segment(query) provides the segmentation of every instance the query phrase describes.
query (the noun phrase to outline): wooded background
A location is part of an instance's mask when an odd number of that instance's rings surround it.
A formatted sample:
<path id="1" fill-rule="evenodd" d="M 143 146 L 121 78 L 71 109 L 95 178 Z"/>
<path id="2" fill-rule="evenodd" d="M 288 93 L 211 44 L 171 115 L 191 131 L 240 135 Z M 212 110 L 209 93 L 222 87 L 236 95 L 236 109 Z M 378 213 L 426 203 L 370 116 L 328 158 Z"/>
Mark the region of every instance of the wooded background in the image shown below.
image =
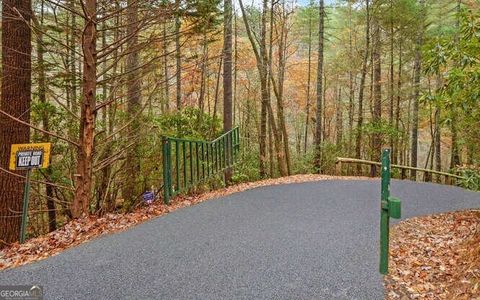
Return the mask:
<path id="1" fill-rule="evenodd" d="M 474 0 L 374 0 L 298 3 L 285 0 L 258 1 L 182 0 L 2 0 L 0 136 L 0 244 L 5 245 L 18 240 L 25 172 L 7 171 L 11 143 L 53 142 L 53 158 L 49 169 L 34 171 L 29 236 L 44 234 L 82 215 L 130 211 L 140 203 L 143 191 L 161 189 L 161 135 L 210 139 L 235 126 L 240 127 L 242 145 L 239 163 L 232 173 L 226 173 L 226 182 L 234 183 L 299 173 L 334 173 L 336 156 L 378 160 L 383 146 L 392 148 L 392 163 L 460 173 L 470 177 L 473 188 L 479 188 L 480 132 L 480 4 Z M 348 170 L 349 174 L 366 175 L 361 167 Z M 219 186 L 223 178 L 205 184 Z"/>

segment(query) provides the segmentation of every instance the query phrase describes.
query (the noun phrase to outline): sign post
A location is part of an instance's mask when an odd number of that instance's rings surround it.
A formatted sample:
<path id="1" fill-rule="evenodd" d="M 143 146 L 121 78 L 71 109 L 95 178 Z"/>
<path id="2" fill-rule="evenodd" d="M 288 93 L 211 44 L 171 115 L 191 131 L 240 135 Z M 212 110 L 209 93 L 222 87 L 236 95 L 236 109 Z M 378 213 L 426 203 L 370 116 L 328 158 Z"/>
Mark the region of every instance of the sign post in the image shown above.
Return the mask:
<path id="1" fill-rule="evenodd" d="M 384 149 L 382 153 L 381 187 L 381 209 L 380 232 L 380 273 L 385 275 L 388 274 L 389 246 L 389 228 L 390 218 L 400 219 L 401 215 L 401 203 L 399 199 L 390 197 L 391 169 L 390 158 L 390 149 Z"/>
<path id="2" fill-rule="evenodd" d="M 33 169 L 48 168 L 50 160 L 51 143 L 39 143 L 37 144 L 15 144 L 11 146 L 10 162 L 9 167 L 10 170 L 26 170 L 26 180 L 24 189 L 23 202 L 22 218 L 20 236 L 20 243 L 24 243 L 26 237 L 26 233 L 28 217 L 28 211 L 30 188 L 30 182 L 31 172 Z"/>
<path id="3" fill-rule="evenodd" d="M 22 220 L 21 225 L 20 239 L 20 243 L 23 244 L 25 241 L 26 233 L 27 221 L 28 211 L 29 199 L 30 185 L 30 181 L 31 169 L 28 169 L 27 172 L 26 177 L 26 181 L 24 189 L 23 202 Z"/>

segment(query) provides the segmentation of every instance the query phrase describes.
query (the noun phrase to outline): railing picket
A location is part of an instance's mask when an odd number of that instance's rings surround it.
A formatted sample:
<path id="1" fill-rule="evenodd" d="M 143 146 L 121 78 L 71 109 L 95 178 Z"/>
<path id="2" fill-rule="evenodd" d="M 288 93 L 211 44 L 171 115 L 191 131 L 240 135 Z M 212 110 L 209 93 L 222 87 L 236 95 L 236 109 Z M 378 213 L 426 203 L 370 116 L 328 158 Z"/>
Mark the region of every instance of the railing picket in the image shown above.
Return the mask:
<path id="1" fill-rule="evenodd" d="M 202 142 L 201 145 L 202 161 L 202 182 L 205 178 L 205 151 L 204 147 L 205 143 Z"/>
<path id="2" fill-rule="evenodd" d="M 210 171 L 211 155 L 211 144 L 206 144 L 206 152 L 207 158 L 206 160 L 207 162 L 206 166 L 207 170 L 207 174 L 208 178 L 210 175 Z"/>
<path id="3" fill-rule="evenodd" d="M 163 173 L 164 203 L 168 205 L 170 196 L 169 194 L 170 190 L 169 185 L 169 177 L 172 175 L 169 173 L 168 166 L 168 151 L 167 149 L 169 140 L 167 138 L 163 138 L 162 144 L 163 150 L 162 148 L 163 160 Z"/>
<path id="4" fill-rule="evenodd" d="M 192 142 L 189 142 L 190 161 L 190 186 L 193 186 L 194 181 L 193 174 L 193 146 Z"/>
<path id="5" fill-rule="evenodd" d="M 179 142 L 177 139 L 175 142 L 175 150 L 176 168 L 176 189 L 179 189 L 181 185 L 180 184 L 180 170 L 179 159 L 180 161 L 179 152 Z"/>
<path id="6" fill-rule="evenodd" d="M 199 153 L 199 147 L 198 142 L 195 142 L 195 144 L 196 152 L 195 150 L 196 156 L 196 181 L 199 182 L 200 180 L 200 170 Z"/>
<path id="7" fill-rule="evenodd" d="M 183 150 L 182 155 L 183 153 L 183 184 L 185 191 L 187 188 L 187 170 L 186 157 L 187 159 L 186 152 L 186 141 L 183 141 L 182 146 Z"/>
<path id="8" fill-rule="evenodd" d="M 227 141 L 226 143 L 227 137 L 229 135 L 225 135 L 222 139 L 222 143 L 223 157 L 223 168 L 224 170 L 227 166 Z"/>
<path id="9" fill-rule="evenodd" d="M 197 184 L 233 166 L 237 157 L 236 154 L 239 149 L 239 128 L 236 127 L 210 142 L 177 138 L 162 137 L 163 171 L 164 201 L 168 204 L 171 197 L 182 192 L 186 192 Z M 175 151 L 175 157 L 171 157 Z"/>
<path id="10" fill-rule="evenodd" d="M 216 167 L 215 172 L 218 172 L 220 169 L 220 142 L 216 142 L 215 145 L 215 160 L 217 164 L 217 169 Z"/>

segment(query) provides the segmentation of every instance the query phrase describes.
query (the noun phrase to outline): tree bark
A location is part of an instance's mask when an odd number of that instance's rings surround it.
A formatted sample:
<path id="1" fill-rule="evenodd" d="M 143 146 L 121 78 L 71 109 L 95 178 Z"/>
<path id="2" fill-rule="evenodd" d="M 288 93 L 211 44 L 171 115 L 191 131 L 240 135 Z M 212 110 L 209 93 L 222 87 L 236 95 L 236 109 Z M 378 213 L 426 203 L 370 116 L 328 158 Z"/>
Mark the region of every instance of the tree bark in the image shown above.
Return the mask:
<path id="1" fill-rule="evenodd" d="M 322 151 L 321 147 L 322 141 L 322 109 L 323 87 L 323 75 L 324 53 L 324 25 L 325 13 L 324 0 L 320 0 L 319 11 L 319 27 L 318 44 L 319 42 L 318 51 L 318 57 L 317 80 L 317 97 L 316 118 L 315 143 L 314 141 L 315 149 L 315 156 L 314 165 L 318 173 L 322 173 Z"/>
<path id="2" fill-rule="evenodd" d="M 372 57 L 373 61 L 373 96 L 374 100 L 373 115 L 373 123 L 380 129 L 382 118 L 382 102 L 381 79 L 381 33 L 380 28 L 379 21 L 376 16 L 373 19 L 373 36 L 374 40 Z M 382 135 L 378 130 L 373 134 L 373 146 L 372 161 L 381 161 Z M 371 175 L 372 177 L 376 176 L 376 171 L 377 169 L 374 165 L 371 170 Z"/>
<path id="3" fill-rule="evenodd" d="M 223 71 L 223 127 L 224 133 L 232 129 L 232 59 L 232 0 L 224 0 L 224 39 L 223 54 L 224 58 Z M 231 181 L 232 173 L 231 167 L 225 170 L 225 181 L 227 185 Z M 227 161 L 231 159 L 230 157 L 227 157 Z M 227 153 L 231 153 L 228 150 Z"/>
<path id="4" fill-rule="evenodd" d="M 403 54 L 402 50 L 403 42 L 400 38 L 399 45 L 399 61 L 398 70 L 397 93 L 396 101 L 395 116 L 395 128 L 396 132 L 400 131 L 399 124 L 400 126 L 400 106 L 402 95 L 402 82 Z M 392 153 L 392 163 L 397 164 L 399 160 L 399 156 L 403 148 L 399 142 L 400 138 L 394 140 L 394 145 Z"/>
<path id="5" fill-rule="evenodd" d="M 176 70 L 176 102 L 177 110 L 182 110 L 182 86 L 181 82 L 182 78 L 181 61 L 181 55 L 180 34 L 181 24 L 180 15 L 180 11 L 181 1 L 177 0 L 175 2 L 176 9 L 175 16 L 175 48 Z"/>
<path id="6" fill-rule="evenodd" d="M 420 82 L 421 81 L 422 61 L 422 57 L 423 33 L 424 29 L 423 20 L 424 1 L 420 0 L 420 4 L 422 12 L 420 15 L 421 20 L 421 24 L 418 33 L 416 43 L 414 66 L 414 89 L 413 102 L 412 121 L 411 144 L 411 167 L 417 167 L 418 161 L 418 137 L 419 115 Z M 411 178 L 416 181 L 416 171 L 412 169 L 411 174 Z"/>
<path id="7" fill-rule="evenodd" d="M 96 22 L 96 10 L 97 0 L 85 0 L 84 29 L 82 39 L 82 49 L 84 57 L 83 64 L 83 98 L 81 104 L 81 114 L 79 136 L 79 144 L 77 152 L 77 162 L 76 187 L 74 200 L 72 204 L 72 217 L 77 218 L 89 213 L 89 207 L 92 189 L 92 175 L 94 152 L 94 137 L 96 113 L 95 113 L 97 81 L 96 80 L 97 59 L 96 42 L 97 33 Z"/>
<path id="8" fill-rule="evenodd" d="M 452 149 L 451 150 L 450 169 L 453 169 L 460 165 L 460 157 L 458 141 L 458 130 L 457 125 L 458 119 L 457 110 L 454 104 L 451 109 L 451 121 L 450 125 L 451 133 L 451 145 Z M 456 11 L 457 15 L 456 26 L 457 33 L 455 36 L 455 42 L 458 42 L 458 37 L 460 30 L 460 17 L 462 2 L 462 0 L 457 0 Z"/>
<path id="9" fill-rule="evenodd" d="M 336 144 L 339 148 L 342 144 L 343 138 L 343 112 L 342 101 L 341 88 L 340 86 L 335 90 L 337 90 L 336 95 Z M 337 81 L 338 83 L 338 78 Z"/>
<path id="10" fill-rule="evenodd" d="M 307 86 L 307 90 L 306 111 L 305 121 L 304 144 L 304 153 L 306 153 L 307 152 L 308 140 L 309 124 L 310 118 L 310 111 L 311 101 L 310 97 L 311 93 L 311 74 L 312 54 L 311 56 L 312 48 L 312 18 L 310 10 L 309 13 L 309 31 L 308 36 L 309 34 L 308 43 L 308 65 Z M 312 8 L 314 4 L 313 1 L 310 4 L 310 8 Z"/>
<path id="11" fill-rule="evenodd" d="M 435 112 L 435 138 L 434 142 L 435 162 L 435 170 L 440 171 L 441 171 L 442 167 L 441 166 L 441 127 L 440 120 L 441 112 L 441 108 L 437 105 Z M 441 89 L 443 84 L 441 75 L 437 73 L 437 92 Z M 441 179 L 440 176 L 437 178 L 437 182 L 440 182 Z"/>
<path id="12" fill-rule="evenodd" d="M 38 78 L 38 101 L 43 104 L 43 108 L 41 116 L 42 120 L 42 126 L 45 131 L 50 131 L 49 113 L 47 108 L 46 87 L 46 70 L 44 56 L 45 50 L 44 48 L 43 33 L 45 29 L 43 25 L 44 23 L 44 1 L 41 1 L 40 22 L 36 25 L 40 27 L 36 32 L 37 50 Z M 54 198 L 54 190 L 52 185 L 50 184 L 53 173 L 50 165 L 45 171 L 45 175 L 47 184 L 45 186 L 46 204 L 48 212 L 48 223 L 50 232 L 56 230 L 56 214 Z M 50 135 L 43 133 L 43 142 L 50 142 Z"/>
<path id="13" fill-rule="evenodd" d="M 359 91 L 359 101 L 358 118 L 356 142 L 356 157 L 361 160 L 361 156 L 363 133 L 363 115 L 364 95 L 365 85 L 368 66 L 369 51 L 370 45 L 370 13 L 369 0 L 366 0 L 366 35 L 365 54 L 363 60 L 361 76 Z M 361 173 L 361 167 L 358 163 L 357 168 L 357 173 Z"/>
<path id="14" fill-rule="evenodd" d="M 166 111 L 170 111 L 170 99 L 169 84 L 170 82 L 168 68 L 169 70 L 168 61 L 168 43 L 166 25 L 167 20 L 163 20 L 163 31 L 162 29 L 163 38 L 162 47 L 163 51 L 163 55 L 164 87 L 164 99 L 165 109 Z"/>
<path id="15" fill-rule="evenodd" d="M 279 134 L 282 138 L 283 147 L 283 151 L 285 154 L 285 159 L 287 172 L 287 176 L 291 174 L 290 154 L 288 133 L 285 120 L 284 105 L 284 86 L 286 66 L 286 55 L 287 35 L 286 26 L 287 18 L 285 12 L 284 1 L 283 4 L 282 10 L 283 18 L 282 18 L 279 32 L 280 34 L 280 38 L 278 48 L 278 68 L 277 83 L 276 85 L 273 79 L 273 71 L 271 65 L 272 58 L 270 56 L 270 68 L 269 72 L 271 77 L 275 95 L 277 100 L 277 114 L 279 129 L 280 130 Z M 270 19 L 272 20 L 271 29 L 273 32 L 273 17 Z M 273 16 L 274 12 L 272 4 L 271 16 Z"/>
<path id="16" fill-rule="evenodd" d="M 30 23 L 32 13 L 30 0 L 4 0 L 2 4 L 2 65 L 1 98 L 0 108 L 4 112 L 25 122 L 30 122 L 31 82 L 31 53 L 32 49 Z M 0 170 L 0 217 L 0 248 L 19 239 L 21 217 L 15 212 L 22 211 L 23 180 L 4 172 Z M 0 114 L 0 167 L 8 169 L 11 144 L 29 143 L 30 131 L 28 126 L 20 124 L 4 114 Z M 14 171 L 16 173 L 25 176 L 25 172 Z"/>
<path id="17" fill-rule="evenodd" d="M 348 109 L 349 132 L 348 151 L 348 155 L 352 155 L 353 143 L 353 135 L 354 113 L 355 107 L 354 100 L 355 96 L 354 85 L 354 75 L 351 67 L 349 70 L 349 111 Z M 355 59 L 353 53 L 353 43 L 352 38 L 353 40 L 352 33 L 353 30 L 352 25 L 352 5 L 351 1 L 348 2 L 349 14 L 349 58 L 352 62 Z"/>
<path id="18" fill-rule="evenodd" d="M 129 117 L 134 119 L 130 123 L 128 133 L 128 140 L 133 142 L 132 146 L 127 149 L 127 154 L 125 170 L 125 177 L 126 179 L 125 186 L 122 192 L 125 202 L 127 210 L 134 204 L 140 193 L 136 179 L 140 177 L 140 161 L 139 157 L 140 153 L 138 138 L 140 134 L 140 121 L 137 115 L 141 108 L 141 93 L 140 62 L 138 44 L 138 32 L 139 28 L 138 9 L 138 0 L 127 0 L 127 35 L 129 38 L 127 42 L 127 48 L 128 54 L 126 58 L 127 88 L 127 112 Z"/>
<path id="19" fill-rule="evenodd" d="M 390 20 L 390 67 L 389 76 L 390 74 L 389 83 L 389 96 L 390 100 L 389 111 L 389 125 L 392 129 L 394 125 L 394 108 L 395 104 L 394 95 L 394 36 L 393 11 L 393 0 L 390 0 L 391 19 Z M 390 149 L 391 149 L 391 153 L 395 153 L 394 144 L 394 139 L 391 134 L 389 141 Z"/>
<path id="20" fill-rule="evenodd" d="M 259 145 L 260 155 L 259 170 L 261 178 L 266 176 L 266 168 L 265 168 L 267 160 L 266 153 L 267 123 L 267 117 L 272 127 L 279 171 L 281 176 L 285 176 L 287 172 L 280 140 L 282 138 L 277 133 L 275 121 L 270 102 L 270 95 L 268 89 L 268 56 L 266 46 L 266 13 L 268 8 L 266 0 L 263 1 L 263 11 L 261 19 L 261 30 L 260 39 L 258 47 L 249 24 L 243 2 L 240 0 L 239 2 L 248 37 L 254 52 L 260 79 L 261 95 L 261 109 L 260 122 Z"/>

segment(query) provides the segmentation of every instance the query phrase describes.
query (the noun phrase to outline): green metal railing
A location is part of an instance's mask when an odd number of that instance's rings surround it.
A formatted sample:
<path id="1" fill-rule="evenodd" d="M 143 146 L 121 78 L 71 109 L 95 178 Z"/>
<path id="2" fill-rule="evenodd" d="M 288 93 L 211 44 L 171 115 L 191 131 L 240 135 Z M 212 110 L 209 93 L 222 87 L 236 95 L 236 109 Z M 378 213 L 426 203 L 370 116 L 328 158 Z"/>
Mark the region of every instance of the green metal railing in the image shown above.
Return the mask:
<path id="1" fill-rule="evenodd" d="M 182 193 L 187 192 L 201 183 L 223 172 L 234 165 L 238 157 L 240 142 L 239 128 L 236 127 L 212 141 L 195 140 L 169 137 L 163 137 L 163 175 L 164 201 L 167 205 L 171 197 Z"/>

